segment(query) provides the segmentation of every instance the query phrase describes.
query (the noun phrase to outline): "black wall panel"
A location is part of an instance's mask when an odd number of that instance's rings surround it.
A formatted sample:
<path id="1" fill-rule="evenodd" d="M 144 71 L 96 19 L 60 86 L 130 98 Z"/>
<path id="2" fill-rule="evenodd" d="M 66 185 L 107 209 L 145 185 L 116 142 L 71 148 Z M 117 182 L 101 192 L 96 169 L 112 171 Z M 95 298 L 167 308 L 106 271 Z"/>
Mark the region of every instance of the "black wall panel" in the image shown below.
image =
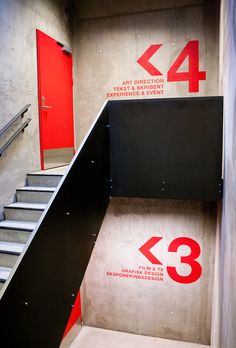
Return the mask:
<path id="1" fill-rule="evenodd" d="M 221 198 L 222 144 L 222 114 L 223 102 L 222 97 L 198 97 L 196 98 L 186 98 L 143 100 L 121 101 L 109 102 L 109 110 L 111 161 L 112 195 L 117 196 L 186 199 L 193 200 L 214 201 Z"/>

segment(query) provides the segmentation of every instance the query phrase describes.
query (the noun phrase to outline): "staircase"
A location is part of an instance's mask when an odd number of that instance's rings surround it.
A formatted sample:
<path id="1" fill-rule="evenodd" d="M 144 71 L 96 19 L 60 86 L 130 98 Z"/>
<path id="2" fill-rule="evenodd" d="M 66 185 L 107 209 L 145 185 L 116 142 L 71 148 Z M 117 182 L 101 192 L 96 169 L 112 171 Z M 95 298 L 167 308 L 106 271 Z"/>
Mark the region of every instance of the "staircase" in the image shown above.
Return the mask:
<path id="1" fill-rule="evenodd" d="M 0 290 L 1 290 L 18 258 L 23 250 L 26 243 L 48 203 L 62 177 L 66 167 L 61 167 L 61 168 L 49 170 L 28 174 L 26 180 L 27 186 L 16 190 L 16 202 L 15 202 L 4 207 L 4 220 L 0 222 Z"/>

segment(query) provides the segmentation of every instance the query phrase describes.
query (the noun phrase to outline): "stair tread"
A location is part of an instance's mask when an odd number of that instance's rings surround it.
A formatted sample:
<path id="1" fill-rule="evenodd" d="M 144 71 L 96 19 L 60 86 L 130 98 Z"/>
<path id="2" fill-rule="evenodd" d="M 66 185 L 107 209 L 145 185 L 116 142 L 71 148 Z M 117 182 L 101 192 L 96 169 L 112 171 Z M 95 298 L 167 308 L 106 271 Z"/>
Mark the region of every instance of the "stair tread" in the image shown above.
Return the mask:
<path id="1" fill-rule="evenodd" d="M 6 242 L 0 241 L 0 252 L 12 253 L 16 254 L 20 254 L 22 251 L 25 245 L 25 244 L 20 243 Z"/>
<path id="2" fill-rule="evenodd" d="M 56 187 L 36 186 L 24 186 L 26 187 L 18 188 L 17 191 L 37 191 L 41 192 L 39 191 L 48 192 L 54 192 L 56 189 Z"/>
<path id="3" fill-rule="evenodd" d="M 13 268 L 5 267 L 0 266 L 0 281 L 6 281 L 12 269 Z"/>
<path id="4" fill-rule="evenodd" d="M 43 175 L 64 175 L 64 174 L 68 168 L 68 165 L 63 165 L 58 167 L 42 170 L 35 172 L 30 173 L 30 174 Z"/>
<path id="5" fill-rule="evenodd" d="M 46 208 L 47 204 L 37 203 L 29 203 L 19 202 L 15 202 L 17 203 L 13 203 L 6 206 L 5 208 L 20 208 L 27 209 L 44 210 Z"/>
<path id="6" fill-rule="evenodd" d="M 38 177 L 43 176 L 47 176 L 51 177 L 49 176 L 56 177 L 63 177 L 63 174 L 57 173 L 40 173 L 37 172 L 33 173 L 28 173 L 27 176 L 40 176 Z"/>
<path id="7" fill-rule="evenodd" d="M 22 230 L 33 231 L 36 225 L 36 222 L 23 221 L 11 220 L 5 220 L 0 222 L 0 228 L 3 227 L 1 228 L 17 229 Z"/>

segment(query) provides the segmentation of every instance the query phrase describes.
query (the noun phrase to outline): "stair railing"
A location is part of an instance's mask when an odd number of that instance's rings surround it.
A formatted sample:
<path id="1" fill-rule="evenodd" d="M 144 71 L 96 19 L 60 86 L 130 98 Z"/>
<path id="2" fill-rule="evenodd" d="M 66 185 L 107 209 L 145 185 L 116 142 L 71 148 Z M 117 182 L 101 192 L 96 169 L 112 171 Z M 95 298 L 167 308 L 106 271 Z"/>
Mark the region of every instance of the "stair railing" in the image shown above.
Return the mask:
<path id="1" fill-rule="evenodd" d="M 109 176 L 109 142 L 108 109 L 106 103 L 99 114 L 88 135 L 80 147 L 41 217 L 24 250 L 18 259 L 12 271 L 0 293 L 0 314 L 1 340 L 7 343 L 7 347 L 19 347 L 50 348 L 59 347 L 79 289 L 109 202 L 110 185 Z M 44 325 L 46 318 L 49 325 Z M 9 330 L 15 333 L 10 335 Z"/>
<path id="2" fill-rule="evenodd" d="M 28 104 L 13 117 L 0 131 L 0 139 L 6 135 L 11 128 L 11 127 L 15 125 L 18 120 L 23 118 L 25 113 L 27 112 L 29 107 L 32 104 Z M 28 125 L 31 120 L 29 117 L 14 133 L 1 147 L 0 150 L 0 157 L 1 157 L 3 153 L 15 139 L 20 133 L 24 131 L 24 130 Z"/>

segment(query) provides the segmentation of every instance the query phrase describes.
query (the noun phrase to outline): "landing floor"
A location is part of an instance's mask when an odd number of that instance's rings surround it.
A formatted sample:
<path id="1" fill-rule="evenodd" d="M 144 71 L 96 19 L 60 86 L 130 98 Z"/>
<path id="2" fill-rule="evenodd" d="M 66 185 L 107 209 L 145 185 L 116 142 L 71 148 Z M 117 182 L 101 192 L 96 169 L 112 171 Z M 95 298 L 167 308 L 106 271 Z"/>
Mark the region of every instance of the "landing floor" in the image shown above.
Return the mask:
<path id="1" fill-rule="evenodd" d="M 35 172 L 32 174 L 36 174 L 51 175 L 56 175 L 61 174 L 63 175 L 67 169 L 68 167 L 68 165 L 62 165 L 64 166 L 59 166 L 54 168 L 42 170 Z"/>
<path id="2" fill-rule="evenodd" d="M 211 346 L 183 342 L 170 340 L 138 335 L 115 331 L 108 330 L 85 326 L 84 325 L 78 335 L 72 343 L 68 348 L 208 348 Z"/>

